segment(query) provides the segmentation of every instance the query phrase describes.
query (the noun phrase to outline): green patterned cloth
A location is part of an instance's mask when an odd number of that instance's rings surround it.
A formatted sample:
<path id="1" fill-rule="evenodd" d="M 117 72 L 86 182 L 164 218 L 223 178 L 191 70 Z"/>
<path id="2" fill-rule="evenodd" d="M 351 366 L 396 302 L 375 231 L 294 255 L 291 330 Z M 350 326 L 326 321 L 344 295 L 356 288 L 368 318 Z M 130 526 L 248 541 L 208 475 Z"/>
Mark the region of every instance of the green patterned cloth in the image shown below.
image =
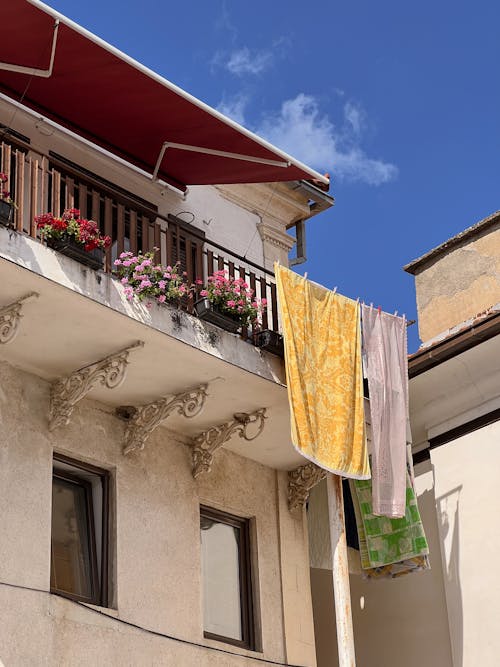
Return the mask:
<path id="1" fill-rule="evenodd" d="M 361 562 L 363 569 L 379 568 L 388 565 L 427 555 L 429 550 L 418 508 L 417 501 L 409 475 L 407 475 L 405 516 L 398 519 L 393 519 L 382 516 L 377 516 L 372 513 L 372 489 L 371 480 L 350 480 L 359 538 Z"/>

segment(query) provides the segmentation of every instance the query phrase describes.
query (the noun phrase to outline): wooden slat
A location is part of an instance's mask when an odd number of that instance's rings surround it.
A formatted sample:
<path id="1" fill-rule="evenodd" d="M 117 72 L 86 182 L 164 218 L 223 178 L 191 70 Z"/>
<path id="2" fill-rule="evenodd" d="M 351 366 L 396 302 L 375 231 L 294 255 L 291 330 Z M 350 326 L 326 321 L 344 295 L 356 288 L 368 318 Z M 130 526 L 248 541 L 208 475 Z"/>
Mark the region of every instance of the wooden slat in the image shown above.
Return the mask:
<path id="1" fill-rule="evenodd" d="M 8 187 L 10 187 L 11 165 L 11 145 L 3 143 L 2 149 L 3 147 L 2 154 L 2 167 L 1 171 L 5 173 L 8 179 Z"/>
<path id="2" fill-rule="evenodd" d="M 174 241 L 173 237 L 173 233 L 170 223 L 167 229 L 166 246 L 166 265 L 172 265 L 173 263 Z"/>
<path id="3" fill-rule="evenodd" d="M 245 281 L 246 283 L 246 267 L 242 266 L 239 266 L 239 277 Z M 248 337 L 248 330 L 246 327 L 242 327 L 241 333 L 241 337 L 246 340 Z"/>
<path id="4" fill-rule="evenodd" d="M 25 176 L 24 172 L 25 162 L 25 155 L 22 151 L 16 150 L 15 155 L 16 189 L 15 197 L 17 206 L 17 210 L 15 212 L 15 228 L 19 231 L 24 231 L 24 192 Z"/>
<path id="5" fill-rule="evenodd" d="M 104 234 L 112 237 L 112 212 L 113 202 L 111 198 L 105 196 L 104 217 Z M 111 246 L 106 251 L 105 269 L 108 273 L 111 269 Z"/>
<path id="6" fill-rule="evenodd" d="M 234 278 L 235 276 L 235 267 L 234 262 L 230 261 L 229 260 L 228 265 L 229 276 Z"/>
<path id="7" fill-rule="evenodd" d="M 194 282 L 194 274 L 192 256 L 192 250 L 193 246 L 191 241 L 188 236 L 185 241 L 186 245 L 186 263 L 187 281 L 188 285 L 192 285 Z M 193 300 L 191 296 L 188 301 L 187 306 L 188 312 L 192 312 L 193 308 Z"/>
<path id="8" fill-rule="evenodd" d="M 196 259 L 195 274 L 196 272 L 195 278 L 203 281 L 205 278 L 203 270 L 203 248 L 201 243 L 197 242 L 196 245 Z M 198 287 L 198 291 L 202 288 Z"/>
<path id="9" fill-rule="evenodd" d="M 149 220 L 146 216 L 142 216 L 141 222 L 142 228 L 142 252 L 144 253 L 149 252 L 150 248 L 149 233 Z"/>
<path id="10" fill-rule="evenodd" d="M 102 221 L 100 221 L 100 195 L 98 191 L 92 190 L 91 218 L 98 223 L 102 233 L 103 229 Z"/>
<path id="11" fill-rule="evenodd" d="M 214 271 L 214 260 L 213 251 L 211 250 L 207 250 L 207 272 L 208 276 L 207 277 L 212 275 Z"/>
<path id="12" fill-rule="evenodd" d="M 87 218 L 87 185 L 80 183 L 78 183 L 78 206 L 82 218 Z"/>
<path id="13" fill-rule="evenodd" d="M 225 270 L 225 260 L 223 256 L 219 255 L 218 256 L 217 263 L 219 272 L 220 270 Z"/>
<path id="14" fill-rule="evenodd" d="M 46 157 L 42 157 L 41 164 L 41 170 L 40 193 L 40 212 L 44 213 L 48 212 L 48 179 L 49 175 L 48 168 L 48 163 Z"/>
<path id="15" fill-rule="evenodd" d="M 124 251 L 125 223 L 125 208 L 123 204 L 118 204 L 117 209 L 117 257 Z"/>
<path id="16" fill-rule="evenodd" d="M 66 182 L 65 203 L 65 208 L 74 208 L 74 200 L 75 202 L 74 193 L 74 179 L 69 177 L 64 178 Z"/>
<path id="17" fill-rule="evenodd" d="M 137 212 L 130 209 L 129 227 L 129 231 L 130 249 L 135 255 L 137 252 L 138 247 L 137 242 Z"/>
<path id="18" fill-rule="evenodd" d="M 266 286 L 267 284 L 265 278 L 261 277 L 260 276 L 259 281 L 261 294 L 261 298 L 267 298 L 267 291 Z M 268 314 L 267 309 L 263 311 L 262 318 L 262 328 L 267 330 L 268 326 Z"/>
<path id="19" fill-rule="evenodd" d="M 56 169 L 52 169 L 52 212 L 56 218 L 61 215 L 60 207 L 60 195 L 61 177 L 60 173 Z"/>
<path id="20" fill-rule="evenodd" d="M 38 159 L 30 158 L 30 179 L 31 183 L 30 202 L 30 235 L 35 239 L 37 235 L 37 230 L 35 220 L 35 218 L 38 214 L 38 172 L 39 166 Z"/>
<path id="21" fill-rule="evenodd" d="M 272 328 L 274 331 L 278 331 L 278 320 L 277 291 L 275 283 L 271 282 L 270 284 L 271 298 L 271 302 L 268 306 L 269 312 L 269 316 L 272 316 Z"/>
<path id="22" fill-rule="evenodd" d="M 161 228 L 160 224 L 157 220 L 154 224 L 154 248 L 156 248 L 155 253 L 155 262 L 159 262 L 161 258 Z"/>

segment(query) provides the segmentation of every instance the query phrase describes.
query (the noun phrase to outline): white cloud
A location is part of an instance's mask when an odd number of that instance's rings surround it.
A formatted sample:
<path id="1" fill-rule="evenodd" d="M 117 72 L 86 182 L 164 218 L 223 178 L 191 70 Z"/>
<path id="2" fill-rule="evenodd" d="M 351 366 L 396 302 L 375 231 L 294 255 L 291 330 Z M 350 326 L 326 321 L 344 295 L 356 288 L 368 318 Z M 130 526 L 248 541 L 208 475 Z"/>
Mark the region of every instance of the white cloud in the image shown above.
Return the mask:
<path id="1" fill-rule="evenodd" d="M 266 50 L 256 51 L 251 51 L 247 46 L 243 48 L 233 51 L 224 65 L 227 70 L 233 74 L 240 76 L 247 74 L 257 75 L 269 68 L 272 64 L 273 60 L 273 55 L 271 51 Z"/>
<path id="2" fill-rule="evenodd" d="M 224 97 L 217 107 L 217 110 L 241 125 L 245 125 L 245 111 L 248 101 L 248 97 L 242 93 L 229 98 Z"/>
<path id="3" fill-rule="evenodd" d="M 380 185 L 397 177 L 398 170 L 395 165 L 380 160 L 369 158 L 359 144 L 360 138 L 365 121 L 363 111 L 351 103 L 344 105 L 344 124 L 338 131 L 327 116 L 321 113 L 316 99 L 312 96 L 301 93 L 294 98 L 284 102 L 278 114 L 265 116 L 256 132 L 298 159 L 320 171 L 330 171 L 334 177 L 350 181 L 358 181 L 373 185 Z"/>

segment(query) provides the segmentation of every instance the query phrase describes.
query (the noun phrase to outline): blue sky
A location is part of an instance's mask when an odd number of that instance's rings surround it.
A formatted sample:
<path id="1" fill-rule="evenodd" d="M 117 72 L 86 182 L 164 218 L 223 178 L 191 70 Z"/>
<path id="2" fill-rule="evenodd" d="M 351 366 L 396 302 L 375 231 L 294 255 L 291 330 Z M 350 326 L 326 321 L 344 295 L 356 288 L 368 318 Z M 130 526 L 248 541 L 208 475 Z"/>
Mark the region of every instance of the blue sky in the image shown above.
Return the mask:
<path id="1" fill-rule="evenodd" d="M 500 42 L 497 31 L 500 18 L 500 4 L 494 0 L 401 2 L 393 0 L 324 1 L 313 5 L 302 2 L 208 0 L 179 3 L 145 0 L 138 3 L 127 0 L 49 0 L 50 5 L 199 98 L 222 111 L 320 171 L 331 173 L 335 207 L 308 223 L 308 261 L 298 269 L 308 272 L 310 278 L 350 296 L 416 317 L 413 279 L 400 267 L 499 208 L 500 148 Z M 417 326 L 409 328 L 410 350 L 418 348 Z"/>

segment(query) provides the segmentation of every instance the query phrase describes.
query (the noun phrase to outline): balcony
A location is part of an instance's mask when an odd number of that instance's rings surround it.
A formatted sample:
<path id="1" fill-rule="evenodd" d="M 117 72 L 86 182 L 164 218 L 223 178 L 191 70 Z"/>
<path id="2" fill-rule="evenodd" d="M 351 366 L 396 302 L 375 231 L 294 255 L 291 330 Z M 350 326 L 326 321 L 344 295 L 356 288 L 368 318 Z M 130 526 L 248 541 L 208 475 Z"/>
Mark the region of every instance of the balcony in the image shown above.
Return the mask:
<path id="1" fill-rule="evenodd" d="M 20 137 L 10 138 L 0 143 L 0 170 L 8 175 L 11 195 L 18 207 L 14 215 L 14 229 L 37 240 L 37 231 L 34 219 L 37 214 L 50 211 L 57 216 L 66 208 L 79 208 L 82 216 L 91 218 L 97 222 L 102 233 L 111 236 L 112 244 L 106 253 L 104 270 L 110 274 L 115 259 L 122 251 L 147 252 L 156 249 L 156 260 L 165 266 L 180 262 L 190 284 L 197 279 L 204 280 L 216 270 L 227 270 L 229 275 L 245 280 L 254 291 L 257 299 L 267 299 L 267 310 L 263 313 L 262 328 L 278 332 L 278 315 L 276 289 L 273 272 L 206 238 L 201 230 L 172 215 L 161 215 L 155 206 L 131 192 L 126 191 L 55 154 L 43 155 L 30 153 L 29 139 Z M 180 306 L 189 313 L 193 310 L 193 301 L 187 301 Z M 242 338 L 248 338 L 249 332 L 245 329 L 241 333 Z"/>

